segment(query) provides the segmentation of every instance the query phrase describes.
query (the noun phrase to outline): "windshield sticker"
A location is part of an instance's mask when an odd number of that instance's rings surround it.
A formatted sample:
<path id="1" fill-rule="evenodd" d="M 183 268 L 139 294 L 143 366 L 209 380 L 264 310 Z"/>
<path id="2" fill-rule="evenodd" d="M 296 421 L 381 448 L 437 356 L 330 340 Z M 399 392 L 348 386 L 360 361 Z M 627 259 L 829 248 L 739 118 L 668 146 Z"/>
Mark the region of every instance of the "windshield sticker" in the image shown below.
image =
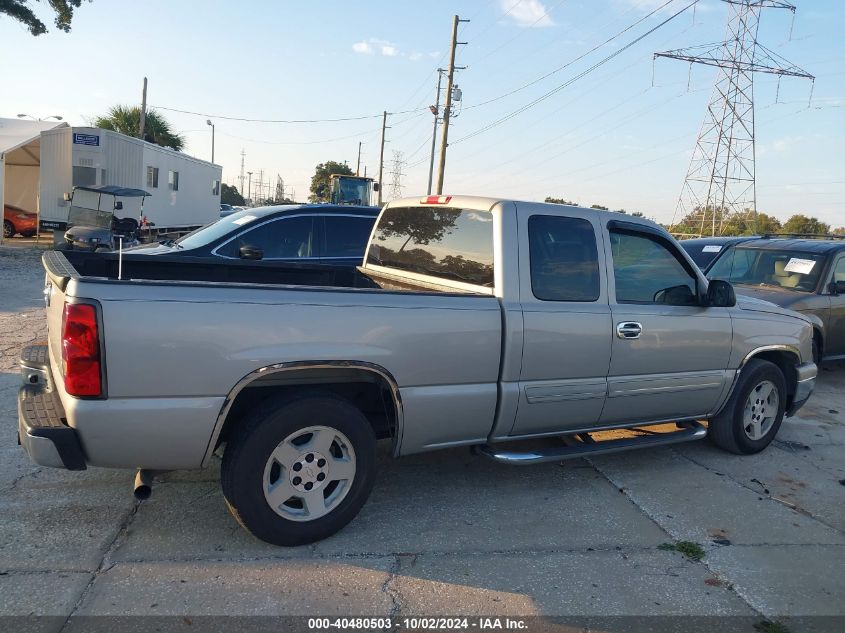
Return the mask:
<path id="1" fill-rule="evenodd" d="M 702 250 L 702 252 L 709 253 L 717 253 L 721 251 L 722 247 L 721 245 L 705 245 Z"/>
<path id="2" fill-rule="evenodd" d="M 256 216 L 248 215 L 247 215 L 232 221 L 234 222 L 231 222 L 236 225 L 243 225 L 252 221 L 256 219 Z"/>
<path id="3" fill-rule="evenodd" d="M 812 270 L 816 262 L 812 260 L 797 258 L 792 257 L 788 262 L 784 268 L 784 271 L 790 273 L 809 274 Z"/>

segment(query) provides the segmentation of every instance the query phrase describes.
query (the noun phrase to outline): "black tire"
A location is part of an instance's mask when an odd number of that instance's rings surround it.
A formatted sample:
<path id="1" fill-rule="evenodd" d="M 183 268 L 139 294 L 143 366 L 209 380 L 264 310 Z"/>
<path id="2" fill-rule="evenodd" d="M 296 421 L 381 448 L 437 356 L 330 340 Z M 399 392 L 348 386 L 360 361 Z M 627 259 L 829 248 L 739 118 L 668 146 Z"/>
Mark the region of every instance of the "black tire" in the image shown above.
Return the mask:
<path id="1" fill-rule="evenodd" d="M 752 454 L 760 452 L 768 446 L 777 434 L 783 420 L 787 395 L 785 378 L 779 367 L 771 362 L 759 359 L 751 359 L 741 371 L 738 383 L 731 396 L 721 411 L 708 423 L 708 435 L 713 443 L 724 450 L 737 454 Z M 766 381 L 772 384 L 777 392 L 778 401 L 774 419 L 766 432 L 758 439 L 753 439 L 746 433 L 744 420 L 746 404 L 753 391 Z"/>
<path id="2" fill-rule="evenodd" d="M 4 238 L 10 238 L 14 236 L 16 232 L 14 225 L 8 220 L 4 220 L 3 225 L 3 234 Z"/>
<path id="3" fill-rule="evenodd" d="M 820 334 L 814 334 L 812 341 L 812 355 L 813 361 L 818 367 L 821 363 L 822 357 L 822 347 Z"/>
<path id="4" fill-rule="evenodd" d="M 311 392 L 291 397 L 272 397 L 249 412 L 230 433 L 222 461 L 221 478 L 222 490 L 229 510 L 242 526 L 257 538 L 272 544 L 286 546 L 302 545 L 323 539 L 340 530 L 356 516 L 368 498 L 374 484 L 376 468 L 376 440 L 371 426 L 361 411 L 347 401 L 332 394 L 323 392 Z M 310 520 L 289 520 L 275 511 L 265 497 L 264 488 L 265 467 L 273 451 L 287 438 L 301 429 L 306 429 L 316 424 L 338 431 L 347 437 L 355 453 L 355 471 L 347 492 L 337 506 L 321 517 Z"/>

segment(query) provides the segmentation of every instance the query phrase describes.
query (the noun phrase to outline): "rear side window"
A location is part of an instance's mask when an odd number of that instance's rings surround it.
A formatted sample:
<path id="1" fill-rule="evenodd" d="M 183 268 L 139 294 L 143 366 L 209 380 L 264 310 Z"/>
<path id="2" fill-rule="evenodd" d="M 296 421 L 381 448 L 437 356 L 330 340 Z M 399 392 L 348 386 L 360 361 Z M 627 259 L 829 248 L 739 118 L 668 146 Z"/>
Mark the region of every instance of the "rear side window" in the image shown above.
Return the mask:
<path id="1" fill-rule="evenodd" d="M 362 260 L 375 218 L 325 215 L 324 219 L 325 225 L 325 242 L 324 257 L 357 257 Z"/>
<path id="2" fill-rule="evenodd" d="M 388 208 L 382 214 L 368 253 L 367 263 L 487 287 L 494 287 L 493 262 L 493 218 L 490 212 L 433 206 Z"/>
<path id="3" fill-rule="evenodd" d="M 548 301 L 596 301 L 599 296 L 599 263 L 594 229 L 588 220 L 554 216 L 535 215 L 530 217 L 528 223 L 531 281 L 533 294 L 538 299 Z"/>

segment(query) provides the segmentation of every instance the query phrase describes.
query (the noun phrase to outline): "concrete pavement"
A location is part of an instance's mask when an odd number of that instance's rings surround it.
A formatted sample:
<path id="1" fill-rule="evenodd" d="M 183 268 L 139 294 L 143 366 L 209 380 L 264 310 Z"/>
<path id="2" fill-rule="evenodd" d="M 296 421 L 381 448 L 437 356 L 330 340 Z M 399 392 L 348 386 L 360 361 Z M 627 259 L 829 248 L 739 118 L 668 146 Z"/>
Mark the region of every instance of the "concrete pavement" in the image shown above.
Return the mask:
<path id="1" fill-rule="evenodd" d="M 798 616 L 845 616 L 845 364 L 825 369 L 811 403 L 783 426 L 776 443 L 760 455 L 737 458 L 705 442 L 525 468 L 498 465 L 459 449 L 393 460 L 382 451 L 377 487 L 360 515 L 342 532 L 313 546 L 285 549 L 262 544 L 244 532 L 227 512 L 218 486 L 219 464 L 203 471 L 163 475 L 150 500 L 139 505 L 131 496 L 132 472 L 95 469 L 77 473 L 38 468 L 29 462 L 15 442 L 19 347 L 45 337 L 41 292 L 43 273 L 35 251 L 0 249 L 0 615 L 55 615 L 48 628 L 63 628 L 66 616 L 135 614 L 140 615 L 494 615 L 593 616 L 734 616 L 741 631 L 766 618 L 784 621 L 789 630 L 823 630 L 845 620 L 789 620 Z M 705 549 L 701 562 L 658 548 L 663 542 L 694 541 Z"/>

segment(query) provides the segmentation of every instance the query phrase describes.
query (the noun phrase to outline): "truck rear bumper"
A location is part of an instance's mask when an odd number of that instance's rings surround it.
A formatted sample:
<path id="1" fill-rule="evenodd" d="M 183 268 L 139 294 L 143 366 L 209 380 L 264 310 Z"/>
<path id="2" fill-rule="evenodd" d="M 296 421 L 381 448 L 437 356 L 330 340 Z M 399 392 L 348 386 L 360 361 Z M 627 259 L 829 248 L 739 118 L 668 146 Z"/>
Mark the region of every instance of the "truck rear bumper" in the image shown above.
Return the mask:
<path id="1" fill-rule="evenodd" d="M 18 394 L 18 438 L 19 442 L 32 461 L 42 466 L 75 470 L 86 470 L 86 460 L 76 430 L 66 425 L 61 405 L 49 387 L 51 381 L 45 345 L 36 345 L 25 348 L 21 355 L 21 367 L 24 383 Z"/>

